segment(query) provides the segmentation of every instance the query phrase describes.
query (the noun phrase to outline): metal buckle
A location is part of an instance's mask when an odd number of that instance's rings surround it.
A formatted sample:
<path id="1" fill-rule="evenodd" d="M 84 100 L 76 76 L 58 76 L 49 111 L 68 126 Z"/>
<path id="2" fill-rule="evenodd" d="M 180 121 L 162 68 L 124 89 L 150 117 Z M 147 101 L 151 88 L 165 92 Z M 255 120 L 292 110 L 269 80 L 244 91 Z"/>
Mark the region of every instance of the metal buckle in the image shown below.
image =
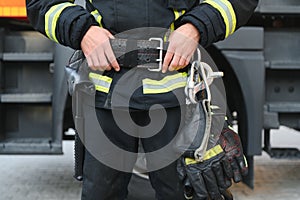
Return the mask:
<path id="1" fill-rule="evenodd" d="M 154 38 L 149 38 L 149 41 L 153 41 L 154 40 L 159 41 L 159 47 L 155 48 L 159 50 L 159 58 L 155 60 L 157 61 L 159 65 L 158 68 L 148 68 L 149 71 L 153 71 L 157 72 L 162 70 L 163 53 L 163 40 L 164 39 L 160 38 L 152 37 Z"/>

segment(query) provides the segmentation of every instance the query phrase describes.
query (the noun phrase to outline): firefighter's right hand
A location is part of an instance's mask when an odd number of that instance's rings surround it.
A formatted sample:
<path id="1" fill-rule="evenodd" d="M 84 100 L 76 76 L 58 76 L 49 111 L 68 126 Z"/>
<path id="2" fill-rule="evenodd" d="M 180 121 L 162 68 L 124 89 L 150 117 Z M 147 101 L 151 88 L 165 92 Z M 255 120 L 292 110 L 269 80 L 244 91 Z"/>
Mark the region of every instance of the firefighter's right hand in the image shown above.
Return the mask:
<path id="1" fill-rule="evenodd" d="M 96 26 L 91 26 L 84 36 L 81 42 L 81 48 L 87 60 L 89 67 L 94 70 L 98 70 L 102 71 L 114 69 L 114 70 L 119 71 L 120 69 L 119 65 L 112 50 L 109 40 L 110 39 L 114 39 L 114 36 L 107 30 L 103 28 Z"/>

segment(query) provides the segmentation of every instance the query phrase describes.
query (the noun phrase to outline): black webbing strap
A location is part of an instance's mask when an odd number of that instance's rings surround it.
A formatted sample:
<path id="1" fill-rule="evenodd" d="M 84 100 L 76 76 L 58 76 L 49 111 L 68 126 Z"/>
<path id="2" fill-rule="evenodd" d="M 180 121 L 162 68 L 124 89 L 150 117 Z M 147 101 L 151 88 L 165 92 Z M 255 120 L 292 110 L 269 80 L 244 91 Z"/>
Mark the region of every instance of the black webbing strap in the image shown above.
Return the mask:
<path id="1" fill-rule="evenodd" d="M 157 68 L 158 64 L 157 60 L 159 57 L 160 50 L 158 49 L 157 49 L 160 45 L 159 41 L 140 40 L 122 39 L 112 39 L 111 41 L 110 39 L 111 46 L 119 64 L 121 67 L 130 68 L 136 67 L 145 68 Z M 167 48 L 168 43 L 164 43 L 163 52 L 163 56 L 164 55 Z"/>

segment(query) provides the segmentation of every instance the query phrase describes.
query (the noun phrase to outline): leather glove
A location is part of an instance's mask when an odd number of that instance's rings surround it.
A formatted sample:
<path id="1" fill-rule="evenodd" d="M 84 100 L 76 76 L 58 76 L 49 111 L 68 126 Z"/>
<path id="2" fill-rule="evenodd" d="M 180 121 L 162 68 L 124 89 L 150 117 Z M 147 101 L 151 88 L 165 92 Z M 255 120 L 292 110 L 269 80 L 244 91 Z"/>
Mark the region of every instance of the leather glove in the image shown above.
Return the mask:
<path id="1" fill-rule="evenodd" d="M 233 199 L 232 195 L 228 189 L 231 185 L 231 179 L 233 175 L 231 169 L 230 164 L 221 146 L 217 145 L 211 149 L 206 152 L 203 162 L 198 162 L 193 159 L 182 156 L 178 161 L 177 169 L 179 177 L 182 182 L 184 186 L 184 194 L 186 199 L 201 200 L 231 200 Z"/>
<path id="2" fill-rule="evenodd" d="M 225 125 L 222 131 L 218 142 L 222 147 L 225 152 L 226 156 L 228 159 L 232 168 L 233 174 L 233 179 L 236 183 L 241 181 L 242 180 L 242 176 L 246 176 L 248 173 L 248 167 L 246 159 L 243 153 L 243 150 L 240 138 L 238 134 L 228 125 L 227 121 L 225 121 Z"/>

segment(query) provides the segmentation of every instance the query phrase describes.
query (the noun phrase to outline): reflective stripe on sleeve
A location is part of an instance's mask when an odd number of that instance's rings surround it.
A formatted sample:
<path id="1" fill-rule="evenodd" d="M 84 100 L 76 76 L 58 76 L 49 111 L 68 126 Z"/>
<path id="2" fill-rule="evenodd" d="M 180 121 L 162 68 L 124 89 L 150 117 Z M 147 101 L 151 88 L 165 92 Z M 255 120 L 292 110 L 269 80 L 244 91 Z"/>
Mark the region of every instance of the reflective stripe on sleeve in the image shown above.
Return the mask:
<path id="1" fill-rule="evenodd" d="M 75 6 L 76 5 L 69 2 L 65 2 L 67 3 L 63 3 L 55 5 L 50 8 L 45 15 L 45 32 L 48 37 L 49 38 L 54 41 L 58 43 L 58 41 L 55 33 L 57 22 L 59 18 L 60 15 L 64 9 L 71 6 Z"/>
<path id="2" fill-rule="evenodd" d="M 206 3 L 210 5 L 219 11 L 224 21 L 226 27 L 226 31 L 225 38 L 226 38 L 234 32 L 236 28 L 236 17 L 235 12 L 231 4 L 228 0 L 206 0 L 202 3 Z"/>
<path id="3" fill-rule="evenodd" d="M 155 94 L 166 93 L 178 88 L 185 87 L 186 85 L 187 73 L 180 73 L 176 74 L 167 76 L 160 80 L 144 79 L 143 80 L 143 94 Z"/>
<path id="4" fill-rule="evenodd" d="M 171 24 L 170 27 L 170 31 L 167 32 L 164 37 L 164 41 L 167 42 L 171 32 L 175 30 L 175 26 L 174 22 L 187 11 L 183 10 L 179 11 L 175 9 L 173 10 L 174 16 L 174 20 Z"/>
<path id="5" fill-rule="evenodd" d="M 94 16 L 94 17 L 96 21 L 97 21 L 101 28 L 102 26 L 103 28 L 101 21 L 102 21 L 102 17 L 99 13 L 98 10 L 95 10 L 90 13 Z"/>
<path id="6" fill-rule="evenodd" d="M 179 11 L 175 9 L 173 10 L 174 14 L 174 21 L 175 21 L 181 16 L 185 13 L 185 10 L 183 10 Z M 175 26 L 173 21 L 171 25 L 170 24 L 170 28 L 173 32 L 175 30 Z"/>
<path id="7" fill-rule="evenodd" d="M 95 87 L 96 90 L 101 92 L 108 93 L 109 91 L 112 80 L 112 78 L 98 74 L 94 73 L 90 72 L 92 73 L 89 73 L 89 79 L 94 83 Z"/>

